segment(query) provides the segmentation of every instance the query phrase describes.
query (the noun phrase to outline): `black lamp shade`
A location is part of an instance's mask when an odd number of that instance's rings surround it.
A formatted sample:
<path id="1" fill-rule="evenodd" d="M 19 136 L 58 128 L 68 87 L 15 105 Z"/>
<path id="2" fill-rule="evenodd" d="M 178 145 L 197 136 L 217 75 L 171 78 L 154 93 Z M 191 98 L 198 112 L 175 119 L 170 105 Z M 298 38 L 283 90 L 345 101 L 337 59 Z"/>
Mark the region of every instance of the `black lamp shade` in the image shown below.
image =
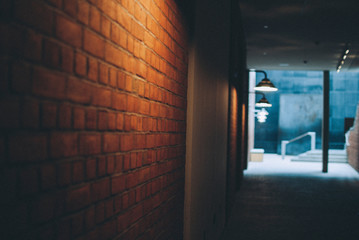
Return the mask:
<path id="1" fill-rule="evenodd" d="M 263 96 L 255 105 L 257 107 L 272 107 L 272 103 L 271 105 L 268 100 Z"/>
<path id="2" fill-rule="evenodd" d="M 263 79 L 258 83 L 254 89 L 254 90 L 258 91 L 267 92 L 276 91 L 278 90 L 274 85 L 268 78 L 265 78 Z"/>

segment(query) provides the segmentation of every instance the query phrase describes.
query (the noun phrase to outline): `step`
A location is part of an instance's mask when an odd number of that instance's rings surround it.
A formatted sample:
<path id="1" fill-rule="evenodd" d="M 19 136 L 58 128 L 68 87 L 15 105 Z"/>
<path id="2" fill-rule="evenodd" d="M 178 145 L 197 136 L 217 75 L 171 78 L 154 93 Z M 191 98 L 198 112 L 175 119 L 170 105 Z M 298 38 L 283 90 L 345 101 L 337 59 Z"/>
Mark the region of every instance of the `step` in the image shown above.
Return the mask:
<path id="1" fill-rule="evenodd" d="M 296 161 L 315 162 L 321 162 L 322 160 L 322 150 L 313 150 L 298 155 L 298 156 L 291 159 L 291 161 Z M 346 150 L 344 150 L 330 149 L 328 158 L 329 162 L 342 163 L 346 163 L 348 162 L 347 157 Z"/>
<path id="2" fill-rule="evenodd" d="M 321 159 L 305 158 L 292 158 L 291 161 L 304 162 L 320 162 L 323 160 Z M 347 159 L 343 159 L 329 158 L 329 162 L 336 163 L 348 163 L 348 160 Z"/>

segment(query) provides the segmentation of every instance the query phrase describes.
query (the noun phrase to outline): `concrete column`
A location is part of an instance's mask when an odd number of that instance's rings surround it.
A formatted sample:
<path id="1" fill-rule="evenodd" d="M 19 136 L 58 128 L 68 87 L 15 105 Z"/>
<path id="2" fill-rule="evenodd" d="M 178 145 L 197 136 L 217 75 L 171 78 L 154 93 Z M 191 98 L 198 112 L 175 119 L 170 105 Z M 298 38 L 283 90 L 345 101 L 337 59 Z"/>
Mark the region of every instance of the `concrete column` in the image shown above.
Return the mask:
<path id="1" fill-rule="evenodd" d="M 323 108 L 322 129 L 322 164 L 323 162 L 322 170 L 323 174 L 328 172 L 328 160 L 329 154 L 328 156 L 329 150 L 329 112 L 330 104 L 329 100 L 330 86 L 330 77 L 329 72 L 330 71 L 327 70 L 323 71 Z"/>
<path id="2" fill-rule="evenodd" d="M 250 152 L 250 150 L 254 148 L 255 132 L 255 111 L 254 113 L 255 107 L 255 96 L 254 89 L 256 82 L 256 73 L 250 71 L 249 74 L 249 90 L 248 99 L 249 97 L 248 106 L 248 152 Z M 250 154 L 248 154 L 248 159 L 250 156 Z"/>

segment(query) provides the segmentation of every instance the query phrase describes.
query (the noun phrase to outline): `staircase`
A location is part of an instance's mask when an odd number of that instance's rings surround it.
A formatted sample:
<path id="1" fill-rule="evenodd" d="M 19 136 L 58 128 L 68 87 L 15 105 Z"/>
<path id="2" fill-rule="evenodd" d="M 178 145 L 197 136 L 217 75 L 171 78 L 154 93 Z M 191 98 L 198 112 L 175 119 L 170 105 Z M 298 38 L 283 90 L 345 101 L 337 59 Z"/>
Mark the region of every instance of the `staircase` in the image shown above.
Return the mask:
<path id="1" fill-rule="evenodd" d="M 310 150 L 295 157 L 291 159 L 291 161 L 295 161 L 314 162 L 321 162 L 322 160 L 322 150 Z M 348 162 L 346 150 L 340 150 L 333 149 L 329 150 L 329 162 L 334 163 L 346 163 Z"/>

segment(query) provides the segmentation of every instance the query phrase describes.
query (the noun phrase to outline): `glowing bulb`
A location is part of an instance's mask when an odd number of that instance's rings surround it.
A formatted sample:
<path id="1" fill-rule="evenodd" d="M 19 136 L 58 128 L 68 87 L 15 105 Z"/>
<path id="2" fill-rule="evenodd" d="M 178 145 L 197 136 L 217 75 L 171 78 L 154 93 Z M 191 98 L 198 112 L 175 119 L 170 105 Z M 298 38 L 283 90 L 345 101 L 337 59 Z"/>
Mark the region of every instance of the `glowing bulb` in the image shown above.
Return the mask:
<path id="1" fill-rule="evenodd" d="M 350 53 L 349 52 L 349 49 L 347 49 L 345 53 L 346 54 Z"/>

